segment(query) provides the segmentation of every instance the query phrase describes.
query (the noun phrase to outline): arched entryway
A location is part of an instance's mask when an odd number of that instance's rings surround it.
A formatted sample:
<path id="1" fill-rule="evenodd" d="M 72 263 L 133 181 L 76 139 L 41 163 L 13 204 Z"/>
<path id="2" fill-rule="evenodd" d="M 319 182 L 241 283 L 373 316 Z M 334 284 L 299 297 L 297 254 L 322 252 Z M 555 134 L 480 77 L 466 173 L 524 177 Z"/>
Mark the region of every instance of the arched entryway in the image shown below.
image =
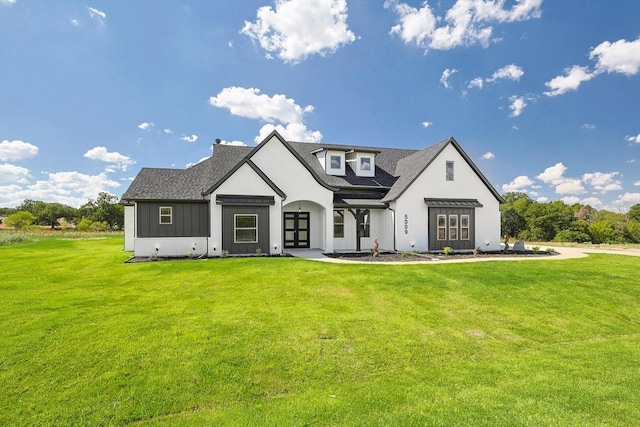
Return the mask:
<path id="1" fill-rule="evenodd" d="M 324 236 L 325 209 L 320 205 L 314 202 L 306 200 L 293 201 L 283 206 L 283 250 L 292 249 L 313 248 L 324 249 L 325 245 Z"/>

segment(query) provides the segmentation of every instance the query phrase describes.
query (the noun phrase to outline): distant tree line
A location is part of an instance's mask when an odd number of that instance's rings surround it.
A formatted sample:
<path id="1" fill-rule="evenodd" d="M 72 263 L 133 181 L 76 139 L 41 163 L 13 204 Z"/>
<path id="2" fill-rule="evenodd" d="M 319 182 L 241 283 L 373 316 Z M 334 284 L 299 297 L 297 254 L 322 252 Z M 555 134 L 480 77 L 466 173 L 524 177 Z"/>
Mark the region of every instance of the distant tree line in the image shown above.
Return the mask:
<path id="1" fill-rule="evenodd" d="M 124 207 L 118 203 L 118 197 L 102 191 L 95 200 L 91 199 L 79 208 L 73 207 L 59 203 L 50 203 L 28 199 L 16 208 L 0 208 L 0 216 L 6 216 L 5 225 L 18 229 L 22 229 L 34 224 L 42 226 L 47 226 L 53 229 L 60 226 L 62 221 L 72 225 L 80 231 L 98 231 L 121 230 L 124 226 Z"/>
<path id="2" fill-rule="evenodd" d="M 561 201 L 542 203 L 534 201 L 526 194 L 521 192 L 510 192 L 503 195 L 506 203 L 501 206 L 501 231 L 504 239 L 518 239 L 530 241 L 548 241 L 586 243 L 640 243 L 640 204 L 633 205 L 626 214 L 612 212 L 605 210 L 598 210 L 588 205 L 577 204 L 568 205 Z"/>

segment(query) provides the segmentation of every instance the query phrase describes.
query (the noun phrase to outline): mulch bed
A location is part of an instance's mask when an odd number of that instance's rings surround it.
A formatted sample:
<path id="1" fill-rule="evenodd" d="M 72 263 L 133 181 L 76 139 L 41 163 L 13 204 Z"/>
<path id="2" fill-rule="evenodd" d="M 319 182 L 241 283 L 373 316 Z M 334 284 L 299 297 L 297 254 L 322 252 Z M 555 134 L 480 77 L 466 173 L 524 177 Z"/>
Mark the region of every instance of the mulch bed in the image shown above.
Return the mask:
<path id="1" fill-rule="evenodd" d="M 506 252 L 500 251 L 489 251 L 476 254 L 470 253 L 455 253 L 448 255 L 441 253 L 426 253 L 404 252 L 381 252 L 378 257 L 374 257 L 372 253 L 368 252 L 350 253 L 325 253 L 324 255 L 328 257 L 355 261 L 376 262 L 401 262 L 432 261 L 462 259 L 477 258 L 490 259 L 526 257 L 546 257 L 558 255 L 558 252 L 534 251 L 529 250 L 517 252 L 511 251 Z"/>

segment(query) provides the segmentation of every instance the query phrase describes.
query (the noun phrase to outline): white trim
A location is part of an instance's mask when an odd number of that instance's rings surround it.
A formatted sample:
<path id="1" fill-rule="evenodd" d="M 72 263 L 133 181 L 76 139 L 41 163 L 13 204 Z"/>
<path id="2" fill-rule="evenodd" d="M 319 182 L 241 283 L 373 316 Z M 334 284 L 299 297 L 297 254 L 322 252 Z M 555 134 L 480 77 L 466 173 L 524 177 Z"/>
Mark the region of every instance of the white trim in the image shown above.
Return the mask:
<path id="1" fill-rule="evenodd" d="M 460 240 L 464 240 L 466 241 L 470 240 L 470 215 L 460 215 Z M 463 230 L 466 230 L 467 234 L 466 238 L 464 237 Z M 466 218 L 466 228 L 464 225 L 463 227 L 464 221 Z"/>
<path id="2" fill-rule="evenodd" d="M 449 218 L 448 224 L 448 228 L 449 240 L 459 240 L 458 233 L 459 235 L 459 232 L 458 215 L 449 215 L 448 220 Z M 455 235 L 453 238 L 451 232 L 453 228 L 455 231 Z M 452 219 L 455 219 L 455 225 L 452 225 Z"/>
<path id="3" fill-rule="evenodd" d="M 439 241 L 444 241 L 448 239 L 446 239 L 447 233 L 447 215 L 445 214 L 439 214 L 437 215 L 436 226 L 436 239 Z M 444 238 L 440 238 L 440 232 L 439 234 L 440 229 L 444 229 Z M 440 225 L 440 219 L 443 218 L 444 220 L 444 225 L 442 228 Z"/>
<path id="4" fill-rule="evenodd" d="M 159 224 L 162 225 L 172 225 L 173 213 L 173 211 L 172 206 L 159 206 Z M 169 209 L 169 213 L 168 214 L 164 214 L 162 213 L 163 209 Z M 169 218 L 169 222 L 163 222 L 163 217 L 167 217 Z"/>
<path id="5" fill-rule="evenodd" d="M 258 243 L 258 214 L 234 214 L 234 244 L 254 243 Z M 237 239 L 237 230 L 255 230 L 255 240 L 251 241 L 243 241 L 245 240 L 239 241 Z M 254 217 L 255 221 L 255 227 L 237 227 L 237 217 Z"/>

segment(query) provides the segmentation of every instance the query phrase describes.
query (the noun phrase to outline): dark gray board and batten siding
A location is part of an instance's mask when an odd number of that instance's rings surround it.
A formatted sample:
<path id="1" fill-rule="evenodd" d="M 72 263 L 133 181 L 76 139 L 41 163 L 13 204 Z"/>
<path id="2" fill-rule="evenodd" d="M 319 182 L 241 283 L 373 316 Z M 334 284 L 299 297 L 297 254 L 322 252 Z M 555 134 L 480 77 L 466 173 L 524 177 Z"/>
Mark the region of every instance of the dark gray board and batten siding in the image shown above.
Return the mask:
<path id="1" fill-rule="evenodd" d="M 257 249 L 260 249 L 264 254 L 268 254 L 270 250 L 270 245 L 269 238 L 270 234 L 269 229 L 269 206 L 253 206 L 231 205 L 223 205 L 222 210 L 222 230 L 223 250 L 227 250 L 231 254 L 255 254 Z M 235 243 L 234 229 L 235 215 L 250 214 L 257 215 L 257 242 L 253 243 Z"/>
<path id="2" fill-rule="evenodd" d="M 207 202 L 137 202 L 137 237 L 141 238 L 160 237 L 209 237 L 210 233 L 209 226 L 210 219 L 209 210 L 209 206 Z M 172 224 L 160 224 L 160 207 L 172 207 Z"/>
<path id="3" fill-rule="evenodd" d="M 429 207 L 428 211 L 429 221 L 429 251 L 441 251 L 445 247 L 450 247 L 455 250 L 473 250 L 475 247 L 475 207 L 466 208 L 444 207 Z M 437 215 L 446 215 L 447 219 L 446 225 L 447 229 L 446 236 L 447 240 L 437 240 L 437 219 Z M 460 215 L 469 215 L 469 240 L 462 240 L 460 235 L 461 225 Z M 453 240 L 449 240 L 449 216 L 457 215 L 457 239 Z"/>

